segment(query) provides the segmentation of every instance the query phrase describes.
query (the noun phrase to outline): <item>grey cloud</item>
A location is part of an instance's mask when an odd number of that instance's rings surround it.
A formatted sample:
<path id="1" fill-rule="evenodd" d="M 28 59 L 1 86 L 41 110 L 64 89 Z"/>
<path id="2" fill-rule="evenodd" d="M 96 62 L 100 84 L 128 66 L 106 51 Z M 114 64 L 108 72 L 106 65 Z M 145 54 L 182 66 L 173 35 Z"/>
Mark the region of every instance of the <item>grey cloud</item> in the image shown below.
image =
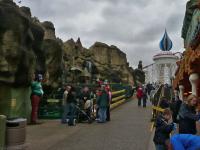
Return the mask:
<path id="1" fill-rule="evenodd" d="M 163 25 L 161 24 L 156 24 L 153 26 L 147 25 L 147 28 L 146 28 L 138 33 L 133 39 L 134 43 L 141 45 L 141 44 L 145 44 L 156 41 L 157 40 L 158 42 L 159 38 L 160 40 L 164 32 L 164 28 L 165 29 Z"/>
<path id="2" fill-rule="evenodd" d="M 181 27 L 183 23 L 183 16 L 180 12 L 176 12 L 174 13 L 168 18 L 166 22 L 167 24 L 167 26 L 170 30 L 170 32 L 174 32 L 179 31 L 180 32 L 181 31 Z"/>
<path id="3" fill-rule="evenodd" d="M 185 10 L 186 0 L 56 0 L 52 1 L 46 0 L 22 0 L 22 4 L 30 7 L 33 15 L 38 17 L 41 21 L 49 20 L 54 23 L 56 30 L 57 36 L 61 37 L 64 41 L 70 38 L 75 38 L 80 37 L 84 46 L 89 47 L 96 41 L 100 41 L 117 46 L 125 52 L 129 61 L 132 66 L 137 66 L 138 60 L 143 60 L 145 64 L 151 63 L 153 55 L 159 52 L 159 48 L 158 45 L 166 27 L 170 37 L 173 41 L 175 50 L 180 50 L 183 46 L 180 34 Z"/>
<path id="4" fill-rule="evenodd" d="M 140 60 L 144 61 L 143 62 L 144 67 L 145 66 L 152 63 L 152 57 L 156 54 L 160 52 L 160 51 L 158 47 L 158 43 L 154 43 L 156 44 L 151 44 L 136 46 L 132 46 L 125 50 L 128 54 L 127 56 L 128 60 L 134 64 L 134 66 L 137 65 Z"/>
<path id="5" fill-rule="evenodd" d="M 138 0 L 140 1 L 136 0 L 90 0 L 93 1 L 100 2 L 105 1 L 115 5 L 125 4 L 126 5 L 134 4 L 136 6 L 141 6 L 145 7 L 146 6 L 153 1 L 151 0 L 146 1 L 148 0 Z"/>

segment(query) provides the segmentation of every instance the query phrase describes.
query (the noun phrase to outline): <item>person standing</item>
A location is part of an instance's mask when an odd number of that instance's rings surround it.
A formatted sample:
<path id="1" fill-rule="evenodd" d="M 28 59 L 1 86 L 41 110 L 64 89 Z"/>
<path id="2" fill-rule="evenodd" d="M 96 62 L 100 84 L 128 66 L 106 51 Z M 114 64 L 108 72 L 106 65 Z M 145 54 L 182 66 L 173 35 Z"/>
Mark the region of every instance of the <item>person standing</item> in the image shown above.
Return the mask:
<path id="1" fill-rule="evenodd" d="M 169 109 L 165 109 L 163 113 L 164 114 L 162 114 L 157 117 L 155 127 L 156 127 L 154 136 L 153 140 L 156 148 L 156 150 L 167 150 L 167 148 L 166 141 L 169 140 L 171 131 L 175 128 L 175 124 L 174 126 L 173 122 L 171 123 L 169 123 L 170 118 L 171 120 L 171 113 Z"/>
<path id="2" fill-rule="evenodd" d="M 146 105 L 148 96 L 147 95 L 147 89 L 145 87 L 143 90 L 142 102 L 143 100 L 143 106 L 145 109 Z"/>
<path id="3" fill-rule="evenodd" d="M 110 117 L 110 107 L 112 100 L 112 93 L 111 93 L 109 85 L 108 86 L 107 84 L 106 89 L 107 94 L 108 92 L 109 100 L 107 108 L 106 117 L 106 121 L 110 121 L 111 120 Z"/>
<path id="4" fill-rule="evenodd" d="M 159 103 L 159 107 L 163 109 L 171 107 L 170 106 L 170 105 L 169 101 L 166 97 L 162 97 Z"/>
<path id="5" fill-rule="evenodd" d="M 41 98 L 42 97 L 44 92 L 43 91 L 41 83 L 42 79 L 43 79 L 41 74 L 38 74 L 33 77 L 35 78 L 33 82 L 32 80 L 31 87 L 32 92 L 31 95 L 31 102 L 32 106 L 31 119 L 31 123 L 33 124 L 37 124 L 38 114 L 39 105 Z"/>
<path id="6" fill-rule="evenodd" d="M 72 86 L 68 92 L 67 99 L 67 105 L 69 109 L 68 112 L 67 111 L 69 122 L 68 120 L 68 125 L 75 125 L 75 121 L 74 123 L 75 119 L 75 106 L 77 102 L 76 99 L 76 94 L 74 86 L 73 88 Z"/>
<path id="7" fill-rule="evenodd" d="M 98 121 L 99 123 L 103 123 L 106 122 L 106 116 L 107 108 L 109 104 L 109 96 L 105 89 L 106 88 L 102 86 L 102 90 L 101 88 L 102 91 L 100 96 L 98 97 L 97 104 L 99 108 L 98 115 L 99 115 L 99 119 Z"/>
<path id="8" fill-rule="evenodd" d="M 197 122 L 200 118 L 200 114 L 196 114 L 196 112 L 197 100 L 198 100 L 197 96 L 193 95 L 189 95 L 185 104 L 184 101 L 181 105 L 178 115 L 179 129 L 179 133 L 184 134 L 195 134 L 197 133 L 196 124 L 196 120 Z"/>
<path id="9" fill-rule="evenodd" d="M 63 104 L 62 102 L 63 108 L 63 112 L 62 116 L 61 123 L 67 123 L 67 115 L 69 111 L 69 106 L 67 102 L 67 100 L 68 94 L 71 88 L 70 86 L 65 86 L 65 90 L 63 94 Z"/>
<path id="10" fill-rule="evenodd" d="M 180 109 L 182 102 L 179 98 L 178 96 L 173 99 L 171 105 L 170 103 L 170 108 L 173 113 L 172 112 L 172 116 L 173 122 L 178 123 L 177 117 L 178 115 L 178 113 Z"/>
<path id="11" fill-rule="evenodd" d="M 136 97 L 137 95 L 138 102 L 138 106 L 141 106 L 141 102 L 143 95 L 143 89 L 141 85 L 140 85 L 137 90 Z"/>

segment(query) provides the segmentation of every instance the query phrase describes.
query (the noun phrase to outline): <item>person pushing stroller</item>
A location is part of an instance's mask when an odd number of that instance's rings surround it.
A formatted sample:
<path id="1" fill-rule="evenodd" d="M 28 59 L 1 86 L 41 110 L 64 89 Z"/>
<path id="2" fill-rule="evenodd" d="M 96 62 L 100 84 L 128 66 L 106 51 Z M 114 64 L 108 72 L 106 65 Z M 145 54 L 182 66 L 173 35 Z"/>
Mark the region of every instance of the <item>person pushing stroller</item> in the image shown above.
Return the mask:
<path id="1" fill-rule="evenodd" d="M 92 108 L 93 104 L 91 100 L 91 94 L 88 87 L 84 87 L 82 93 L 80 94 L 79 101 L 79 108 L 82 110 L 84 110 L 87 116 L 87 118 L 85 115 L 79 118 L 82 120 L 86 120 L 90 117 L 91 117 Z"/>

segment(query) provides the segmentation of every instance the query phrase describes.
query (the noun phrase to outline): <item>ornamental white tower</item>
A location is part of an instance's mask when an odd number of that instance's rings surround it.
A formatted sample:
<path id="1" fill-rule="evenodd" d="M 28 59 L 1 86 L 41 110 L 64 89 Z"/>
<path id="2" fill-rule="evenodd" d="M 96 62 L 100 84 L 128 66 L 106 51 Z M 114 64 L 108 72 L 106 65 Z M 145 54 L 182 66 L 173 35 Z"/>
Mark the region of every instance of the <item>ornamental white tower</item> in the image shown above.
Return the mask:
<path id="1" fill-rule="evenodd" d="M 171 48 L 172 49 L 173 44 L 168 35 L 166 29 L 164 35 L 160 43 L 160 49 L 161 49 L 160 53 L 156 54 L 153 58 L 155 69 L 155 77 L 156 75 L 155 81 L 162 84 L 168 83 L 166 84 L 171 84 L 171 81 L 174 77 L 177 65 L 176 64 L 176 63 L 179 59 L 179 57 L 175 55 L 177 54 L 175 53 L 170 52 Z"/>

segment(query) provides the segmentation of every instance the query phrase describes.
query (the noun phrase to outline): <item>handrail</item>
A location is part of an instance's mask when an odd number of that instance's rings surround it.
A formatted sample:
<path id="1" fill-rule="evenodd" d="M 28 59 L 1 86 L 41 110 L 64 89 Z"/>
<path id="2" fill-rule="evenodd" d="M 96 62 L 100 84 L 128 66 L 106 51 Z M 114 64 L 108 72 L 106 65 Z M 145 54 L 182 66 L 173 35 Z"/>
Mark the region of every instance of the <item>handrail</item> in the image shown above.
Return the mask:
<path id="1" fill-rule="evenodd" d="M 120 105 L 124 103 L 127 99 L 126 94 L 126 90 L 124 89 L 122 90 L 112 92 L 112 99 L 111 103 L 112 103 L 110 107 L 111 109 L 115 108 Z"/>
<path id="2" fill-rule="evenodd" d="M 125 99 L 123 99 L 115 103 L 111 104 L 110 108 L 112 109 L 122 104 L 127 100 Z"/>
<path id="3" fill-rule="evenodd" d="M 122 93 L 126 92 L 125 91 L 125 89 L 123 90 L 112 92 L 112 96 Z"/>
<path id="4" fill-rule="evenodd" d="M 119 100 L 126 97 L 124 96 L 126 95 L 123 95 L 112 99 L 112 102 L 118 101 Z"/>

